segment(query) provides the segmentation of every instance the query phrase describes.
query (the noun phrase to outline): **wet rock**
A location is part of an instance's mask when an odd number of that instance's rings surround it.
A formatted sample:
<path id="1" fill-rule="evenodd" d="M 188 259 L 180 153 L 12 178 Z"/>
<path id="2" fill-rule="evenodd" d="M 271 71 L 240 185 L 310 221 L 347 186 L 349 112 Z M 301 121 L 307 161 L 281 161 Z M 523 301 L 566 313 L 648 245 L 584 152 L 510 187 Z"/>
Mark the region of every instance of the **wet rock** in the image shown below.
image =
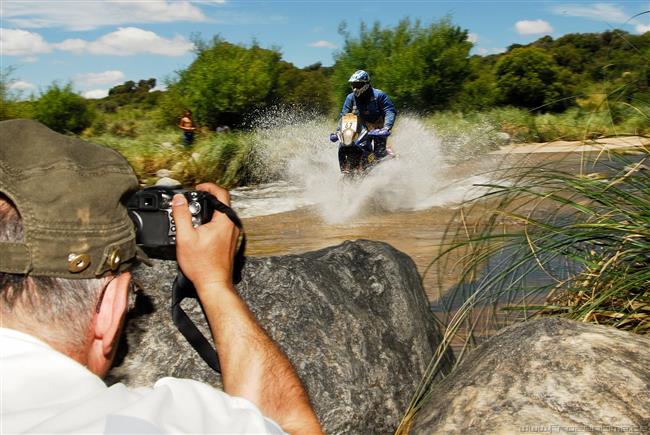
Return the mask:
<path id="1" fill-rule="evenodd" d="M 161 178 L 166 178 L 171 176 L 171 171 L 167 169 L 159 169 L 156 173 L 156 177 Z"/>
<path id="2" fill-rule="evenodd" d="M 413 434 L 449 433 L 544 433 L 548 432 L 601 433 L 619 432 L 646 433 L 650 428 L 650 338 L 610 328 L 555 318 L 549 318 L 516 325 L 505 329 L 474 351 L 452 374 L 434 388 L 431 399 L 416 417 Z"/>
<path id="3" fill-rule="evenodd" d="M 499 145 L 510 145 L 512 141 L 511 135 L 505 132 L 497 132 L 496 135 L 497 141 Z"/>
<path id="4" fill-rule="evenodd" d="M 440 339 L 440 335 L 432 316 L 413 260 L 383 242 L 357 241 L 304 254 L 273 257 L 247 258 L 242 280 L 237 289 L 263 326 L 289 357 L 307 388 L 318 415 L 327 433 L 392 433 L 398 425 Z M 177 266 L 172 262 L 156 261 L 154 268 L 139 267 L 133 276 L 145 286 L 145 296 L 140 295 L 137 309 L 131 314 L 127 328 L 128 353 L 120 366 L 112 369 L 111 382 L 121 381 L 133 386 L 150 385 L 162 376 L 187 377 L 204 381 L 221 388 L 220 378 L 207 367 L 172 324 L 169 313 L 169 297 Z M 209 338 L 209 333 L 199 308 L 191 303 L 186 310 Z"/>
<path id="5" fill-rule="evenodd" d="M 181 185 L 182 184 L 178 181 L 172 178 L 167 177 L 163 177 L 156 181 L 155 185 L 157 186 L 172 187 L 176 187 Z"/>

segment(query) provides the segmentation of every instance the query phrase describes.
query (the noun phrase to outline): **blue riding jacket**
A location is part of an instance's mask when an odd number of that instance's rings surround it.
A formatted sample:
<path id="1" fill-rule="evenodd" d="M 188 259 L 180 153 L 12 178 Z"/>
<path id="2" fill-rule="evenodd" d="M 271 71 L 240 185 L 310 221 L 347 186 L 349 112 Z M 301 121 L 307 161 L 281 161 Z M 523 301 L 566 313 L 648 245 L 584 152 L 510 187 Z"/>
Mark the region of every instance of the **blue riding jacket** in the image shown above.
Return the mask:
<path id="1" fill-rule="evenodd" d="M 383 127 L 391 129 L 395 121 L 396 114 L 396 110 L 394 105 L 388 96 L 380 90 L 371 87 L 360 97 L 355 97 L 353 92 L 347 95 L 340 116 L 353 112 L 355 107 L 359 115 L 363 120 L 374 124 L 379 123 L 383 120 Z M 366 95 L 369 91 L 373 91 L 371 96 Z"/>

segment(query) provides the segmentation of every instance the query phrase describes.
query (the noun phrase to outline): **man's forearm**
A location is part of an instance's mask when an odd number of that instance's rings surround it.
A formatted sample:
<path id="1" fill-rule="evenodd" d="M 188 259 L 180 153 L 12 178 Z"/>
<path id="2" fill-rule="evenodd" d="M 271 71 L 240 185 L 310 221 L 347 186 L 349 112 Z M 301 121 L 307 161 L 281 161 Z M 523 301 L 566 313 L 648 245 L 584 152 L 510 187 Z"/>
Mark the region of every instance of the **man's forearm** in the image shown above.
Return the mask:
<path id="1" fill-rule="evenodd" d="M 301 381 L 287 358 L 256 321 L 253 315 L 232 286 L 220 284 L 212 284 L 203 288 L 199 285 L 197 289 L 207 316 L 219 355 L 224 389 L 228 394 L 245 398 L 256 404 L 264 414 L 273 419 L 288 433 L 321 433 L 320 426 Z"/>

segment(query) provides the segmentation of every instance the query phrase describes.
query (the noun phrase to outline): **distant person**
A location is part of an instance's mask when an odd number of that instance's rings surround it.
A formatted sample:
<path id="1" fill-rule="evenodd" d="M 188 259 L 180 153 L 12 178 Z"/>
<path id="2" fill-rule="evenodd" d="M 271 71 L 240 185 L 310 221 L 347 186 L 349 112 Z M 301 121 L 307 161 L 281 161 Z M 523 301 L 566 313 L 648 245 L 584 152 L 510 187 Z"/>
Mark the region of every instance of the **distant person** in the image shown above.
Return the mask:
<path id="1" fill-rule="evenodd" d="M 183 132 L 183 142 L 185 146 L 191 146 L 194 140 L 194 134 L 196 129 L 193 122 L 192 117 L 192 113 L 188 108 L 184 113 L 180 121 L 178 126 Z"/>
<path id="2" fill-rule="evenodd" d="M 118 383 L 109 387 L 101 380 L 112 364 L 124 325 L 132 279 L 129 269 L 143 257 L 136 245 L 134 226 L 121 199 L 139 187 L 137 178 L 124 158 L 115 151 L 52 131 L 32 120 L 0 121 L 0 318 L 0 433 L 102 433 L 107 434 L 142 433 L 264 433 L 321 434 L 321 429 L 304 388 L 289 360 L 259 325 L 233 285 L 233 262 L 239 231 L 227 216 L 216 211 L 211 221 L 195 229 L 185 196 L 174 195 L 171 211 L 177 226 L 176 250 L 179 267 L 195 287 L 219 353 L 224 392 L 195 380 L 164 377 L 149 387 L 130 388 Z M 202 184 L 196 188 L 210 193 L 229 205 L 229 193 L 213 184 Z"/>
<path id="3" fill-rule="evenodd" d="M 339 118 L 348 113 L 353 113 L 358 115 L 368 130 L 381 129 L 388 133 L 393 127 L 397 113 L 394 105 L 388 96 L 382 91 L 371 86 L 369 75 L 365 70 L 356 70 L 348 80 L 353 91 L 346 98 L 341 111 Z M 380 159 L 393 154 L 391 148 L 387 146 L 387 137 L 374 137 L 371 152 L 374 152 L 376 158 Z M 341 152 L 339 152 L 339 164 L 343 166 L 343 157 Z"/>

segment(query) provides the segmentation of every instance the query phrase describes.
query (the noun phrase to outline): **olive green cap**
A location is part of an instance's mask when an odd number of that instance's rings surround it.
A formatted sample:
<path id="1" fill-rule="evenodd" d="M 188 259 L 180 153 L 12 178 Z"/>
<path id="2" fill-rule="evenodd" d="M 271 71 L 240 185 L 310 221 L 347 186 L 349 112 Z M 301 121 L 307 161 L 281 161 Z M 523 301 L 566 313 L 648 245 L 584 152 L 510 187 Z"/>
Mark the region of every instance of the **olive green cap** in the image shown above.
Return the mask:
<path id="1" fill-rule="evenodd" d="M 121 200 L 125 194 L 139 188 L 137 178 L 124 157 L 110 149 L 89 143 L 77 138 L 59 134 L 33 120 L 11 120 L 0 122 L 0 191 L 13 202 L 21 216 L 24 232 L 23 240 L 15 242 L 0 242 L 0 271 L 8 273 L 76 279 L 94 278 L 119 269 L 140 255 L 135 243 L 135 229 Z"/>

